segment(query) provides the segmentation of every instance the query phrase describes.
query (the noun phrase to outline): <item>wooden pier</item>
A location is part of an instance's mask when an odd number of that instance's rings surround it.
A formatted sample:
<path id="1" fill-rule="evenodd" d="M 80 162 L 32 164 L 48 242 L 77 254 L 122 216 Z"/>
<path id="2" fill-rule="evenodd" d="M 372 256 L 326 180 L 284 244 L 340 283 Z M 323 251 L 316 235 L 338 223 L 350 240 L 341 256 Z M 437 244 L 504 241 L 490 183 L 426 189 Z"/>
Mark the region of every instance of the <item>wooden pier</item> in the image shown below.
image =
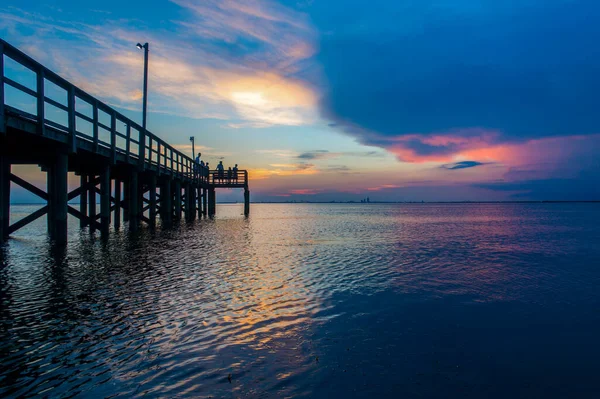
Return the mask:
<path id="1" fill-rule="evenodd" d="M 159 216 L 163 225 L 168 225 L 183 218 L 190 221 L 202 216 L 210 216 L 216 213 L 216 188 L 244 188 L 244 214 L 249 215 L 248 171 L 240 170 L 231 175 L 203 169 L 191 158 L 104 103 L 70 83 L 6 42 L 0 39 L 0 240 L 4 241 L 14 232 L 46 214 L 49 235 L 57 242 L 67 242 L 67 218 L 69 214 L 79 219 L 81 225 L 108 235 L 111 222 L 117 230 L 126 221 L 131 231 L 137 229 L 142 222 L 154 227 Z M 12 182 L 46 201 L 45 206 L 15 223 L 10 224 L 10 192 Z M 24 179 L 12 173 L 11 166 L 23 164 L 38 165 L 46 174 L 46 192 Z M 78 187 L 69 192 L 68 171 L 80 177 Z M 10 62 L 10 67 L 24 70 L 25 80 L 6 73 Z M 78 198 L 80 204 L 73 206 L 68 202 Z M 97 198 L 100 205 L 97 214 Z"/>

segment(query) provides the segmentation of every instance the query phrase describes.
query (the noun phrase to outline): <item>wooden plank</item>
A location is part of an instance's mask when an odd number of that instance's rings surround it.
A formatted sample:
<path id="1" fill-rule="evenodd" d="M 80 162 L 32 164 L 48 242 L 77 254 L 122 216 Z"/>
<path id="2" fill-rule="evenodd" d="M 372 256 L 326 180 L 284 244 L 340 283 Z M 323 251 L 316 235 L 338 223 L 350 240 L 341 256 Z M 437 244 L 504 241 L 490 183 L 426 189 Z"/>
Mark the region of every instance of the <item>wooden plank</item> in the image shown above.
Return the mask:
<path id="1" fill-rule="evenodd" d="M 5 100 L 4 77 L 4 45 L 2 41 L 0 41 L 0 134 L 6 134 L 6 127 L 5 106 Z M 2 239 L 0 236 L 0 240 Z"/>
<path id="2" fill-rule="evenodd" d="M 114 165 L 116 162 L 116 122 L 117 118 L 114 109 L 111 116 L 111 127 L 110 131 L 111 133 L 111 163 Z"/>
<path id="3" fill-rule="evenodd" d="M 44 101 L 51 105 L 64 111 L 68 112 L 68 106 L 66 106 L 48 97 L 44 97 Z"/>
<path id="4" fill-rule="evenodd" d="M 10 176 L 10 181 L 11 181 L 32 193 L 43 199 L 47 201 L 49 197 L 47 193 L 35 186 L 21 178 L 11 173 Z"/>
<path id="5" fill-rule="evenodd" d="M 13 224 L 13 225 L 9 226 L 8 231 L 9 235 L 20 229 L 41 217 L 45 215 L 48 211 L 48 205 L 43 206 L 43 207 Z"/>
<path id="6" fill-rule="evenodd" d="M 36 75 L 37 83 L 37 109 L 38 129 L 38 133 L 43 136 L 45 133 L 45 100 L 44 70 L 42 69 L 38 70 Z"/>
<path id="7" fill-rule="evenodd" d="M 5 76 L 3 78 L 5 83 L 12 87 L 29 95 L 35 98 L 37 98 L 37 92 Z"/>
<path id="8" fill-rule="evenodd" d="M 93 135 L 94 151 L 97 151 L 98 147 L 98 102 L 96 99 L 92 105 L 93 109 Z"/>
<path id="9" fill-rule="evenodd" d="M 68 92 L 68 126 L 70 138 L 70 152 L 75 153 L 77 149 L 76 142 L 76 129 L 75 106 L 75 95 L 74 86 L 70 86 Z"/>
<path id="10" fill-rule="evenodd" d="M 100 229 L 100 223 L 94 220 L 91 220 L 91 218 L 84 215 L 80 212 L 71 206 L 69 205 L 67 209 L 68 213 L 75 217 L 76 217 L 81 220 L 84 220 L 86 225 L 90 225 L 95 229 Z"/>
<path id="11" fill-rule="evenodd" d="M 93 189 L 96 185 L 100 183 L 100 179 L 101 178 L 97 177 L 86 182 L 85 186 L 81 185 L 81 186 L 75 189 L 68 194 L 68 199 L 69 201 L 81 195 L 85 195 L 85 194 L 88 190 Z"/>

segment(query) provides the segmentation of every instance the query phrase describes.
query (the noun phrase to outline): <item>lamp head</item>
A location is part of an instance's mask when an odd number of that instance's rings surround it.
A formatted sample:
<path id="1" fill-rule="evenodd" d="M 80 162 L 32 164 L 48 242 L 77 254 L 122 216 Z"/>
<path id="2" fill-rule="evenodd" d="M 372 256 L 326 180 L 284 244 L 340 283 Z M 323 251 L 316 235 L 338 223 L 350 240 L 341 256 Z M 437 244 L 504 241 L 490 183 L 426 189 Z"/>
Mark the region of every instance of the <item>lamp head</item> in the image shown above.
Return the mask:
<path id="1" fill-rule="evenodd" d="M 141 50 L 143 47 L 140 43 L 137 43 L 136 47 Z"/>

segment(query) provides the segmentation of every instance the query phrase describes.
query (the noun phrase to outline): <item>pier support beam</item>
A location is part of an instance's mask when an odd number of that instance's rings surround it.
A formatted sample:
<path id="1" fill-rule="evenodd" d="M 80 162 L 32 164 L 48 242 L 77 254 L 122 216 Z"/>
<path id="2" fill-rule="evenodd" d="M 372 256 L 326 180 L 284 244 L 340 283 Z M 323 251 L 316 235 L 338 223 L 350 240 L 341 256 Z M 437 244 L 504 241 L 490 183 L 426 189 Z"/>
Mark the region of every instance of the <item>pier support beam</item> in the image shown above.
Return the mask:
<path id="1" fill-rule="evenodd" d="M 161 204 L 161 216 L 163 223 L 167 224 L 167 225 L 171 224 L 173 211 L 172 200 L 173 197 L 171 187 L 171 180 L 165 180 L 161 186 L 160 200 Z"/>
<path id="2" fill-rule="evenodd" d="M 248 216 L 250 211 L 250 192 L 248 188 L 245 188 L 244 193 L 244 215 Z"/>
<path id="3" fill-rule="evenodd" d="M 124 203 L 123 212 L 123 221 L 128 223 L 129 219 L 129 210 L 130 200 L 129 202 L 130 194 L 130 181 L 131 180 L 127 179 L 123 181 L 123 205 Z"/>
<path id="4" fill-rule="evenodd" d="M 191 185 L 189 190 L 190 194 L 189 205 L 190 203 L 190 221 L 192 221 L 196 219 L 196 212 L 197 202 L 196 193 L 197 193 L 195 185 Z"/>
<path id="5" fill-rule="evenodd" d="M 202 189 L 201 187 L 197 187 L 196 189 L 195 187 L 195 193 L 197 193 L 196 198 L 196 213 L 193 218 L 196 218 L 196 214 L 199 219 L 200 219 L 202 214 Z"/>
<path id="6" fill-rule="evenodd" d="M 86 219 L 88 212 L 88 206 L 87 201 L 88 197 L 87 188 L 88 178 L 87 174 L 83 173 L 80 176 L 80 186 L 82 190 L 80 194 L 80 201 L 79 210 L 81 215 L 85 217 L 80 219 L 80 228 L 84 227 L 88 224 Z"/>
<path id="7" fill-rule="evenodd" d="M 211 186 L 208 190 L 208 215 L 213 216 L 211 215 L 215 215 L 216 211 L 216 195 L 215 188 Z"/>
<path id="8" fill-rule="evenodd" d="M 120 228 L 121 220 L 121 207 L 122 203 L 121 196 L 121 181 L 115 178 L 114 183 L 114 196 L 115 200 L 114 223 L 114 227 L 116 231 Z"/>
<path id="9" fill-rule="evenodd" d="M 132 170 L 130 176 L 129 184 L 128 207 L 128 212 L 129 226 L 130 230 L 135 231 L 139 228 L 140 215 L 140 208 L 139 199 L 140 201 L 138 178 L 138 170 Z"/>
<path id="10" fill-rule="evenodd" d="M 96 221 L 96 212 L 97 208 L 96 203 L 96 188 L 95 184 L 88 188 L 87 192 L 88 196 L 88 210 L 89 220 Z M 91 182 L 95 180 L 95 175 L 88 175 L 88 182 Z M 95 231 L 95 223 L 90 223 L 90 231 Z"/>
<path id="11" fill-rule="evenodd" d="M 206 216 L 208 212 L 207 203 L 208 205 L 207 194 L 207 190 L 208 189 L 204 188 L 202 197 L 203 207 L 202 212 L 203 210 L 203 215 Z"/>
<path id="12" fill-rule="evenodd" d="M 9 232 L 10 208 L 10 179 L 11 167 L 10 163 L 6 157 L 0 155 L 0 243 L 4 242 L 8 237 Z"/>
<path id="13" fill-rule="evenodd" d="M 103 167 L 103 169 L 100 175 L 100 209 L 101 231 L 102 235 L 107 235 L 109 232 L 110 220 L 111 200 L 110 196 L 111 190 L 110 167 L 108 165 Z"/>
<path id="14" fill-rule="evenodd" d="M 181 190 L 181 183 L 178 179 L 173 182 L 174 190 L 174 209 L 175 207 L 174 216 L 175 220 L 177 221 L 181 220 L 182 205 Z"/>
<path id="15" fill-rule="evenodd" d="M 151 227 L 156 225 L 157 201 L 157 197 L 156 193 L 157 187 L 157 179 L 156 174 L 153 173 L 150 177 L 149 190 L 149 218 Z"/>
<path id="16" fill-rule="evenodd" d="M 66 243 L 67 239 L 67 231 L 68 187 L 67 183 L 68 171 L 68 158 L 67 154 L 58 154 L 53 164 L 48 167 L 47 177 L 48 187 L 48 204 L 49 208 L 48 217 L 48 233 L 53 240 L 58 243 Z"/>
<path id="17" fill-rule="evenodd" d="M 188 183 L 186 183 L 184 189 L 185 204 L 184 208 L 185 212 L 185 219 L 186 221 L 190 221 L 191 206 L 190 205 L 190 197 L 191 185 Z"/>

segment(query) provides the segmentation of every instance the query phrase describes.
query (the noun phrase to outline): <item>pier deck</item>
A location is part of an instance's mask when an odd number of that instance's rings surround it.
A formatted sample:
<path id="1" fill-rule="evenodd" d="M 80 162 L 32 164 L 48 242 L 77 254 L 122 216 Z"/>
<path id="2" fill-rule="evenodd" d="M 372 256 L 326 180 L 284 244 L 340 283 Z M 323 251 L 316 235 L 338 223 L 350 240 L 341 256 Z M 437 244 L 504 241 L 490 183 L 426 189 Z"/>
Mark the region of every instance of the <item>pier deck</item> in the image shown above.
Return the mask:
<path id="1" fill-rule="evenodd" d="M 248 171 L 239 170 L 235 176 L 220 178 L 217 171 L 199 170 L 193 159 L 106 104 L 77 87 L 0 38 L 0 242 L 4 241 L 9 235 L 40 217 L 47 215 L 49 235 L 57 241 L 66 242 L 68 213 L 78 218 L 81 226 L 99 230 L 104 234 L 108 233 L 111 222 L 119 229 L 122 221 L 129 223 L 130 229 L 136 229 L 141 221 L 154 226 L 159 215 L 164 225 L 183 218 L 189 220 L 216 213 L 216 188 L 244 188 L 245 214 L 249 213 Z M 10 225 L 10 183 L 18 185 L 48 202 L 46 206 L 17 222 Z M 29 164 L 39 165 L 47 176 L 47 191 L 42 190 L 12 173 L 12 165 Z M 73 172 L 80 177 L 80 185 L 69 193 L 67 181 L 68 172 Z M 68 202 L 79 197 L 79 204 L 76 208 Z M 100 202 L 100 214 L 96 213 L 98 197 Z"/>

